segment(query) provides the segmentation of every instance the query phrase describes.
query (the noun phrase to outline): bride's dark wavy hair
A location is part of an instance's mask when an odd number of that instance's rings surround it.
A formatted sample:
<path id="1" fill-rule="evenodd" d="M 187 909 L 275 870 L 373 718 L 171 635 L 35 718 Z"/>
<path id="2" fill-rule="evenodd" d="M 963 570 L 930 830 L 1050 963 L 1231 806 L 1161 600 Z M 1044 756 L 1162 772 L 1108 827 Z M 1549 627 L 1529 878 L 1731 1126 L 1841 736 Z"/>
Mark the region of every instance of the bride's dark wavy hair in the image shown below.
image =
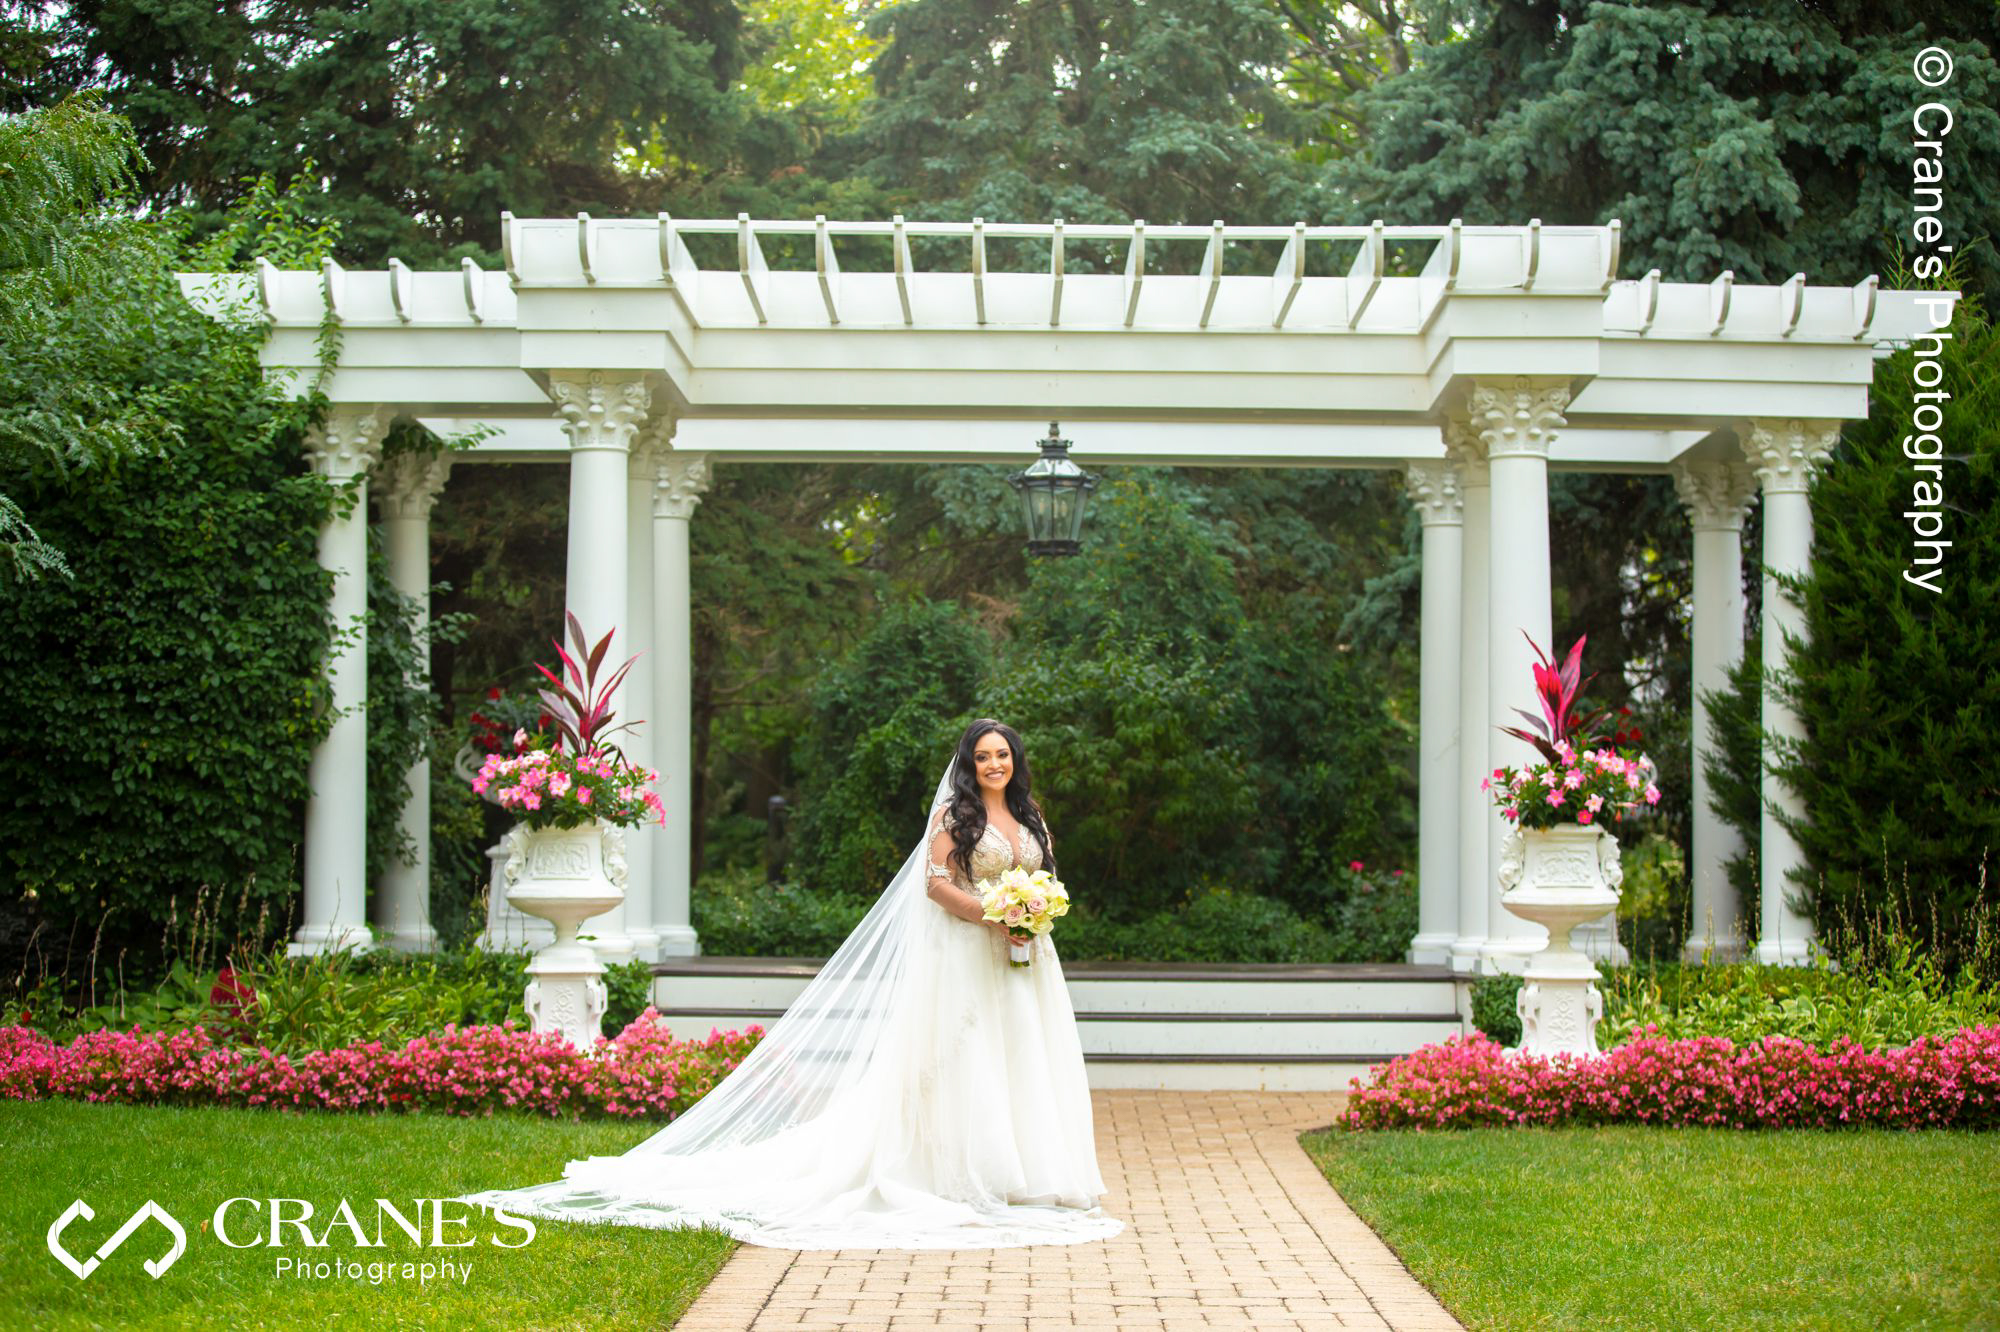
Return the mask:
<path id="1" fill-rule="evenodd" d="M 980 737 L 997 732 L 1009 747 L 1013 763 L 1012 774 L 1003 795 L 1007 805 L 1016 820 L 1033 833 L 1041 847 L 1043 867 L 1054 873 L 1055 861 L 1042 809 L 1032 796 L 1029 764 L 1022 738 L 1014 729 L 994 719 L 982 718 L 971 723 L 958 741 L 949 806 L 953 821 L 952 838 L 955 846 L 949 857 L 971 878 L 971 853 L 987 826 L 986 806 L 974 765 L 974 753 Z"/>

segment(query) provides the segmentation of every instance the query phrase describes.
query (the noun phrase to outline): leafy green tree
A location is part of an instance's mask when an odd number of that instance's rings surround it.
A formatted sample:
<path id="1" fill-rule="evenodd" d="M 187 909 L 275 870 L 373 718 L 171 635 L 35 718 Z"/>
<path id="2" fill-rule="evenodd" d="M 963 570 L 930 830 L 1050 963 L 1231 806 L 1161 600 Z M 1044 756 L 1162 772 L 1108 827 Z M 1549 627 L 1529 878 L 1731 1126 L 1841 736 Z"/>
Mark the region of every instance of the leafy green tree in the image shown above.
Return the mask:
<path id="1" fill-rule="evenodd" d="M 971 713 L 976 692 L 992 661 L 991 641 L 953 605 L 914 601 L 886 607 L 851 653 L 824 669 L 813 689 L 811 727 L 799 745 L 800 803 L 796 834 L 795 874 L 809 885 L 835 891 L 879 891 L 923 832 L 922 820 L 937 779 Z"/>
<path id="2" fill-rule="evenodd" d="M 0 118 L 0 354 L 0 465 L 25 468 L 40 460 L 62 474 L 109 465 L 121 457 L 161 450 L 179 437 L 159 387 L 91 373 L 92 337 L 73 318 L 80 299 L 107 320 L 106 337 L 130 341 L 139 334 L 138 311 L 91 299 L 107 288 L 122 290 L 132 263 L 156 278 L 166 242 L 158 231 L 118 216 L 108 201 L 130 187 L 141 158 L 129 126 L 90 96 L 76 96 L 46 109 Z M 0 496 L 0 581 L 69 573 L 61 549 L 39 537 L 28 516 L 4 491 Z"/>
<path id="3" fill-rule="evenodd" d="M 341 226 L 344 254 L 377 263 L 390 253 L 424 264 L 462 253 L 493 257 L 500 213 L 648 212 L 672 196 L 699 190 L 748 130 L 749 104 L 732 89 L 742 64 L 740 11 L 730 0 L 649 0 L 645 3 L 490 0 L 285 0 L 272 4 L 201 5 L 185 0 L 86 0 L 61 8 L 42 90 L 103 86 L 112 106 L 130 118 L 152 162 L 142 181 L 148 203 L 191 207 L 211 226 L 248 180 L 267 173 L 285 179 L 309 158 L 325 182 L 329 216 Z"/>
<path id="4" fill-rule="evenodd" d="M 41 775 L 19 786 L 0 814 L 0 844 L 12 911 L 59 926 L 107 920 L 106 938 L 153 949 L 176 899 L 185 914 L 199 892 L 270 899 L 296 892 L 296 848 L 311 750 L 327 729 L 320 667 L 331 636 L 324 612 L 331 578 L 316 562 L 315 533 L 336 499 L 328 484 L 299 466 L 304 407 L 269 390 L 257 359 L 262 329 L 216 321 L 187 304 L 174 277 L 175 246 L 156 224 L 134 224 L 114 257 L 107 248 L 97 281 L 41 308 L 30 323 L 0 328 L 0 400 L 36 402 L 42 376 L 68 374 L 67 401 L 149 403 L 159 416 L 141 451 L 76 469 L 59 450 L 10 450 L 0 457 L 0 488 L 20 498 L 48 540 L 66 552 L 70 576 L 22 582 L 0 596 L 0 668 L 48 724 L 7 727 L 3 752 L 12 771 Z"/>
<path id="5" fill-rule="evenodd" d="M 1765 758 L 1803 799 L 1805 819 L 1786 821 L 1808 856 L 1797 883 L 1822 931 L 1909 892 L 1919 910 L 1915 927 L 1935 938 L 1949 937 L 1984 885 L 1985 867 L 2000 844 L 2000 764 L 1993 743 L 2000 730 L 2000 667 L 1992 642 L 2000 618 L 2000 336 L 1980 309 L 1962 304 L 1938 359 L 1950 400 L 1941 403 L 1942 474 L 1934 495 L 1923 494 L 1903 440 L 1922 434 L 1913 371 L 1918 348 L 1903 350 L 1878 365 L 1869 420 L 1848 425 L 1833 459 L 1814 485 L 1815 552 L 1808 575 L 1788 584 L 1804 609 L 1808 637 L 1787 643 L 1786 669 L 1778 684 L 1804 722 L 1805 739 Z M 1938 592 L 1905 580 L 1915 557 L 1913 513 L 1936 514 L 1947 540 Z M 1932 452 L 1919 440 L 1909 452 Z"/>

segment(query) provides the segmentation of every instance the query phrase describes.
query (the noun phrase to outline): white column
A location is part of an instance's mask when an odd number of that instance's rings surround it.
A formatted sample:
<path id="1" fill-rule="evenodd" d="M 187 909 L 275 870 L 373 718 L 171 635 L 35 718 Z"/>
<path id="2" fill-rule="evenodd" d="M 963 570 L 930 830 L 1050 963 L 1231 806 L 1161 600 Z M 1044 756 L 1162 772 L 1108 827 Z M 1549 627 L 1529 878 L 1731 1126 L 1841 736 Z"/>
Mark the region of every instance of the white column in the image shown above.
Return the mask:
<path id="1" fill-rule="evenodd" d="M 657 638 L 654 628 L 654 526 L 652 511 L 658 452 L 671 432 L 671 418 L 657 418 L 642 431 L 631 453 L 627 489 L 627 620 L 629 628 L 620 632 L 623 648 L 616 659 L 637 656 L 620 689 L 616 720 L 634 722 L 634 728 L 614 738 L 630 761 L 648 767 L 660 766 L 658 738 L 663 721 L 655 704 Z M 624 923 L 636 955 L 648 961 L 659 961 L 660 938 L 654 925 L 661 843 L 659 824 L 649 822 L 627 831 L 625 842 L 629 878 Z"/>
<path id="2" fill-rule="evenodd" d="M 430 513 L 450 471 L 450 453 L 405 454 L 386 460 L 380 468 L 377 490 L 392 582 L 400 593 L 421 603 L 421 624 L 427 627 L 430 619 Z M 429 913 L 430 881 L 430 765 L 428 756 L 419 756 L 404 776 L 407 792 L 399 822 L 401 829 L 417 848 L 413 865 L 392 859 L 377 887 L 373 915 L 377 938 L 402 951 L 431 951 L 437 942 Z"/>
<path id="3" fill-rule="evenodd" d="M 1435 965 L 1448 963 L 1458 931 L 1458 855 L 1461 773 L 1458 716 L 1460 676 L 1460 581 L 1464 516 L 1457 469 L 1447 461 L 1412 461 L 1406 467 L 1406 485 L 1423 523 L 1420 648 L 1419 823 L 1419 929 L 1406 954 L 1408 962 Z"/>
<path id="4" fill-rule="evenodd" d="M 1773 575 L 1804 573 L 1810 565 L 1813 534 L 1808 489 L 1813 470 L 1825 460 L 1838 439 L 1839 422 L 1758 420 L 1747 422 L 1743 446 L 1762 486 L 1763 515 L 1762 654 L 1765 680 L 1760 719 L 1767 740 L 1763 760 L 1763 812 L 1760 829 L 1760 934 L 1756 957 L 1765 964 L 1796 964 L 1810 961 L 1813 930 L 1809 919 L 1790 904 L 1799 891 L 1789 872 L 1805 865 L 1804 853 L 1775 811 L 1803 820 L 1805 811 L 1798 795 L 1771 772 L 1771 737 L 1795 741 L 1803 736 L 1801 722 L 1771 683 L 1785 667 L 1784 635 L 1805 636 L 1804 612 L 1780 590 Z"/>
<path id="5" fill-rule="evenodd" d="M 1757 492 L 1754 473 L 1740 461 L 1709 461 L 1675 464 L 1673 478 L 1692 525 L 1693 558 L 1692 623 L 1692 844 L 1690 855 L 1692 906 L 1690 933 L 1684 947 L 1684 961 L 1698 962 L 1706 948 L 1718 960 L 1740 959 L 1746 935 L 1738 893 L 1728 879 L 1725 865 L 1743 851 L 1741 835 L 1711 810 L 1712 794 L 1705 767 L 1716 747 L 1704 694 L 1724 689 L 1743 649 L 1745 611 L 1741 573 L 1741 530 L 1749 502 Z"/>
<path id="6" fill-rule="evenodd" d="M 1487 677 L 1490 497 L 1489 475 L 1481 443 L 1465 422 L 1448 422 L 1444 432 L 1447 449 L 1458 470 L 1463 509 L 1459 623 L 1461 658 L 1458 699 L 1459 771 L 1456 787 L 1458 819 L 1457 848 L 1457 934 L 1448 959 L 1453 971 L 1479 971 L 1488 933 L 1494 868 L 1489 849 L 1488 826 L 1495 818 L 1490 798 L 1478 786 L 1491 769 L 1487 762 Z"/>
<path id="7" fill-rule="evenodd" d="M 1551 573 L 1547 497 L 1547 464 L 1554 433 L 1561 428 L 1569 395 L 1566 381 L 1520 379 L 1474 382 L 1470 397 L 1470 424 L 1486 456 L 1490 480 L 1488 657 L 1487 668 L 1486 769 L 1539 762 L 1538 751 L 1498 729 L 1518 706 L 1533 707 L 1531 666 L 1536 660 L 1530 639 L 1552 653 Z M 1505 910 L 1499 903 L 1500 886 L 1496 875 L 1488 881 L 1488 930 L 1482 957 L 1490 969 L 1521 971 L 1526 955 L 1543 947 L 1546 930 Z M 1498 866 L 1503 822 L 1489 803 L 1484 817 L 1490 866 Z"/>
<path id="8" fill-rule="evenodd" d="M 570 480 L 566 609 L 577 616 L 588 644 L 616 629 L 606 660 L 615 664 L 630 656 L 627 584 L 629 455 L 635 436 L 648 415 L 652 396 L 642 373 L 593 371 L 586 373 L 551 373 L 550 388 L 570 442 Z M 634 943 L 627 934 L 624 904 L 588 922 L 592 945 L 602 961 L 619 963 L 634 956 Z M 573 654 L 565 623 L 555 631 Z"/>
<path id="9" fill-rule="evenodd" d="M 312 469 L 343 490 L 335 511 L 318 532 L 318 562 L 335 575 L 328 612 L 337 638 L 326 665 L 333 725 L 314 750 L 309 763 L 303 883 L 303 918 L 287 950 L 292 956 L 368 946 L 372 941 L 366 923 L 366 663 L 367 473 L 379 455 L 389 416 L 381 409 L 336 407 L 305 442 Z"/>
<path id="10" fill-rule="evenodd" d="M 690 537 L 690 518 L 711 481 L 707 455 L 667 451 L 660 454 L 654 494 L 655 625 L 658 653 L 653 712 L 663 726 L 659 733 L 665 826 L 660 841 L 663 864 L 657 872 L 656 924 L 662 956 L 692 956 L 700 950 L 691 922 L 691 837 L 693 768 L 691 734 L 692 667 Z"/>

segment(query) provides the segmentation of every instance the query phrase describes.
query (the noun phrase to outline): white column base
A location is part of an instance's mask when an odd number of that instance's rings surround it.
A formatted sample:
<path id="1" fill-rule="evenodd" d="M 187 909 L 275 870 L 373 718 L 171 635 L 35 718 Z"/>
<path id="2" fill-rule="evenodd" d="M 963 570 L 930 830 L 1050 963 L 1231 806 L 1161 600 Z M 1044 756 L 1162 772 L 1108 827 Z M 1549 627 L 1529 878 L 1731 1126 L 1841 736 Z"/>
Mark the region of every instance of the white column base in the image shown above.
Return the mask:
<path id="1" fill-rule="evenodd" d="M 609 965 L 619 964 L 632 960 L 637 954 L 633 938 L 621 929 L 615 933 L 599 932 L 592 937 L 583 939 L 601 963 Z"/>
<path id="2" fill-rule="evenodd" d="M 434 928 L 426 924 L 410 929 L 400 929 L 386 934 L 378 941 L 383 946 L 400 952 L 421 953 L 434 952 L 437 947 L 437 936 Z"/>
<path id="3" fill-rule="evenodd" d="M 1815 961 L 1813 943 L 1809 938 L 1785 938 L 1777 940 L 1760 940 L 1755 951 L 1757 961 L 1764 965 L 1789 966 L 1801 966 L 1810 965 Z"/>
<path id="4" fill-rule="evenodd" d="M 1406 962 L 1417 965 L 1448 965 L 1452 954 L 1452 947 L 1458 937 L 1454 930 L 1432 934 L 1420 934 L 1413 938 L 1406 952 Z"/>
<path id="5" fill-rule="evenodd" d="M 663 924 L 658 927 L 659 939 L 659 951 L 656 960 L 663 960 L 667 958 L 700 956 L 701 952 L 697 935 L 692 926 Z"/>
<path id="6" fill-rule="evenodd" d="M 1615 966 L 1628 966 L 1630 962 L 1629 949 L 1617 939 L 1614 914 L 1608 913 L 1605 917 L 1574 927 L 1572 939 L 1577 950 L 1593 961 Z"/>
<path id="7" fill-rule="evenodd" d="M 285 951 L 288 957 L 310 956 L 339 951 L 366 951 L 376 946 L 373 933 L 364 925 L 317 924 L 299 927 Z"/>
<path id="8" fill-rule="evenodd" d="M 1447 962 L 1453 971 L 1468 974 L 1481 974 L 1481 960 L 1486 940 L 1482 937 L 1471 937 L 1460 935 L 1452 941 Z"/>
<path id="9" fill-rule="evenodd" d="M 1546 943 L 1546 932 L 1542 930 L 1540 937 L 1514 936 L 1487 939 L 1483 942 L 1478 970 L 1481 974 L 1524 974 L 1529 957 L 1542 951 Z"/>
<path id="10" fill-rule="evenodd" d="M 504 840 L 488 849 L 489 878 L 487 926 L 475 942 L 477 947 L 488 952 L 508 952 L 541 949 L 553 943 L 555 938 L 554 927 L 549 921 L 521 912 L 506 900 L 504 868 L 508 850 Z"/>

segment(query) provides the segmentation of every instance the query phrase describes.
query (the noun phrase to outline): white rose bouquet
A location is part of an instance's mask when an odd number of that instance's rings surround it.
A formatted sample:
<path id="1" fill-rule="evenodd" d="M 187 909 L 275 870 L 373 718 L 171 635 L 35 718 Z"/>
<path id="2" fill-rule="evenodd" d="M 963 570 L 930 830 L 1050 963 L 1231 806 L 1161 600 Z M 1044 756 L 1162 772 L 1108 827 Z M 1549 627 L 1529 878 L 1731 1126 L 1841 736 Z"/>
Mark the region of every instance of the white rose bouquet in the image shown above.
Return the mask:
<path id="1" fill-rule="evenodd" d="M 1014 939 L 1011 931 L 1024 930 L 1031 935 L 1046 935 L 1052 930 L 1054 919 L 1067 913 L 1070 905 L 1066 887 L 1047 870 L 1028 871 L 1020 867 L 1013 867 L 994 878 L 980 881 L 976 886 L 980 893 L 985 920 L 1004 922 L 1010 929 L 1010 966 L 1028 966 L 1030 939 Z"/>

